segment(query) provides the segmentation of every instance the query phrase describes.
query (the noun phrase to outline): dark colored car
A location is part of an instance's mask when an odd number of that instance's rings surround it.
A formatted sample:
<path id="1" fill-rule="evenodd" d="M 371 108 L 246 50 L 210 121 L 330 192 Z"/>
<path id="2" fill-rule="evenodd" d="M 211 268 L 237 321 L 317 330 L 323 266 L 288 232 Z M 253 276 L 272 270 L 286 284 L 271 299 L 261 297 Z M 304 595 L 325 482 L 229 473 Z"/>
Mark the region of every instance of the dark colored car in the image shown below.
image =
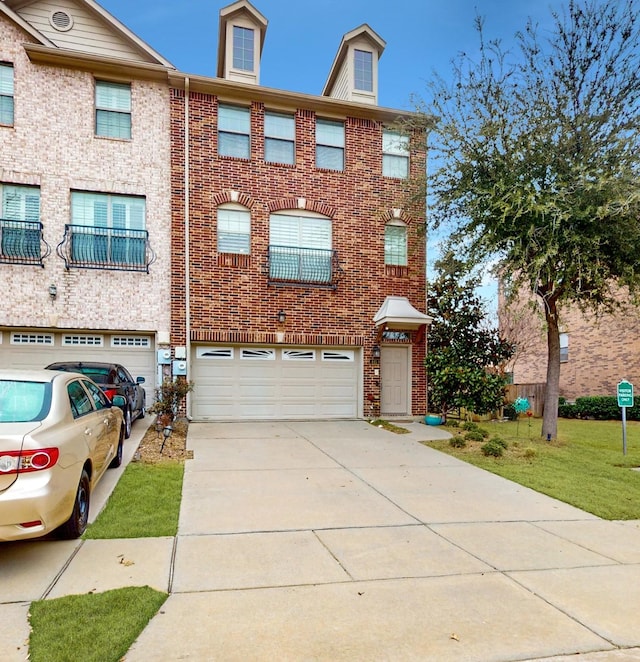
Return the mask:
<path id="1" fill-rule="evenodd" d="M 134 380 L 128 370 L 118 363 L 88 362 L 58 362 L 48 365 L 45 369 L 80 373 L 87 376 L 100 386 L 109 399 L 113 399 L 114 394 L 125 396 L 126 404 L 123 411 L 125 424 L 125 438 L 130 438 L 132 421 L 145 416 L 146 404 L 146 392 L 142 385 L 145 381 L 145 377 L 138 377 Z"/>

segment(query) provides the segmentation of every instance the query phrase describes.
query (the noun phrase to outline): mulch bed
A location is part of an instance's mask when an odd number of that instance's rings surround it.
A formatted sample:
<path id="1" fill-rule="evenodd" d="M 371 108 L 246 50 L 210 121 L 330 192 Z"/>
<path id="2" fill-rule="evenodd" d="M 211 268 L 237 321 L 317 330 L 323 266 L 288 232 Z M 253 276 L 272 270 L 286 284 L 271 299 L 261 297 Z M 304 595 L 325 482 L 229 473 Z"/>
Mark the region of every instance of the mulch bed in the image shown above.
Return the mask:
<path id="1" fill-rule="evenodd" d="M 133 460 L 150 464 L 156 464 L 166 462 L 184 461 L 185 459 L 189 459 L 191 451 L 187 451 L 186 446 L 186 440 L 188 428 L 188 421 L 185 419 L 179 419 L 173 422 L 173 433 L 165 440 L 161 430 L 157 430 L 155 423 L 152 423 L 141 441 Z"/>

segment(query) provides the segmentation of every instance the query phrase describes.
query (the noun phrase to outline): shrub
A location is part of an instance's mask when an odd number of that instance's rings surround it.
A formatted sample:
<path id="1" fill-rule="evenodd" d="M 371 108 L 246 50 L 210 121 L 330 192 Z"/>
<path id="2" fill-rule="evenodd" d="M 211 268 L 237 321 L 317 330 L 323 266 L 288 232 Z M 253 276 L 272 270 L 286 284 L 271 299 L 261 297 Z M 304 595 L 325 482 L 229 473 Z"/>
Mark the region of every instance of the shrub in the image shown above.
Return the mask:
<path id="1" fill-rule="evenodd" d="M 480 430 L 472 430 L 465 433 L 464 439 L 468 441 L 477 441 L 479 442 L 484 440 L 485 436 Z"/>
<path id="2" fill-rule="evenodd" d="M 486 438 L 489 433 L 482 429 L 479 425 L 471 421 L 467 421 L 462 424 L 462 429 L 466 431 L 481 434 L 482 438 Z"/>
<path id="3" fill-rule="evenodd" d="M 504 447 L 493 439 L 484 444 L 481 448 L 482 453 L 486 456 L 501 457 L 504 451 Z"/>
<path id="4" fill-rule="evenodd" d="M 165 416 L 172 421 L 176 417 L 183 401 L 189 392 L 193 390 L 194 384 L 181 377 L 174 379 L 165 379 L 160 387 L 156 388 L 156 400 L 148 409 L 149 413 L 156 414 L 160 417 Z"/>
<path id="5" fill-rule="evenodd" d="M 462 448 L 466 447 L 467 443 L 464 437 L 460 436 L 461 435 L 456 435 L 449 440 L 449 445 L 453 447 L 454 448 Z"/>
<path id="6" fill-rule="evenodd" d="M 513 403 L 507 403 L 503 408 L 503 417 L 510 421 L 514 421 L 518 419 L 518 414 Z"/>
<path id="7" fill-rule="evenodd" d="M 507 441 L 502 438 L 498 436 L 494 436 L 493 438 L 488 441 L 491 443 L 495 443 L 501 446 L 502 446 L 503 449 L 507 449 L 508 445 Z"/>
<path id="8" fill-rule="evenodd" d="M 536 457 L 538 453 L 536 448 L 530 447 L 526 447 L 523 452 L 523 456 L 525 459 L 532 460 Z"/>
<path id="9" fill-rule="evenodd" d="M 459 427 L 459 422 L 457 419 L 447 418 L 443 425 L 449 427 Z"/>

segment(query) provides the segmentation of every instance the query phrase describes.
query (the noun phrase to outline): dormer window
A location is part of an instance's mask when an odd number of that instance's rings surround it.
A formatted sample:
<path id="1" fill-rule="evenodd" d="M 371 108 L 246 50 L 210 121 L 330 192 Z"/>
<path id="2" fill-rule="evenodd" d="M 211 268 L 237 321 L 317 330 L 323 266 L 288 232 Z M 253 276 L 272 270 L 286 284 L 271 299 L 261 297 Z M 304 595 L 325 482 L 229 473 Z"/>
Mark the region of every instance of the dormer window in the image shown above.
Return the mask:
<path id="1" fill-rule="evenodd" d="M 250 72 L 254 70 L 254 30 L 239 26 L 233 26 L 233 68 Z"/>
<path id="2" fill-rule="evenodd" d="M 369 92 L 373 92 L 373 54 L 369 51 L 354 49 L 354 85 L 355 89 Z"/>

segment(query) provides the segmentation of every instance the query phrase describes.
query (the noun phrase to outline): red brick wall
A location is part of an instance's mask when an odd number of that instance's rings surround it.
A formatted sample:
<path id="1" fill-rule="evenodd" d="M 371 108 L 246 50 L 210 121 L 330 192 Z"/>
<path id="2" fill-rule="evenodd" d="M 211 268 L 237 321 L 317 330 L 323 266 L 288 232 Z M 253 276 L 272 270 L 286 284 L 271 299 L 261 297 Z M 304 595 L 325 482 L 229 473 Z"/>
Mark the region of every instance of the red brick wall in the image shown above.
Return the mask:
<path id="1" fill-rule="evenodd" d="M 406 182 L 382 176 L 382 127 L 380 122 L 346 117 L 345 171 L 339 172 L 318 170 L 315 166 L 315 112 L 297 109 L 295 166 L 264 163 L 263 104 L 255 100 L 251 107 L 251 160 L 217 156 L 217 98 L 213 95 L 192 92 L 189 99 L 190 113 L 189 136 L 190 169 L 189 214 L 191 293 L 191 340 L 206 342 L 276 343 L 276 331 L 285 331 L 285 343 L 364 346 L 364 394 L 379 393 L 378 377 L 374 375 L 369 353 L 377 338 L 372 319 L 387 295 L 406 296 L 418 309 L 425 310 L 425 243 L 422 231 L 424 208 L 406 206 Z M 324 214 L 332 219 L 332 248 L 337 251 L 342 276 L 334 290 L 300 286 L 274 287 L 267 284 L 267 258 L 270 213 L 282 209 L 297 209 L 300 197 L 306 199 L 306 209 Z M 186 338 L 184 264 L 184 91 L 172 91 L 172 173 L 174 252 L 172 298 L 172 344 L 184 344 Z M 231 190 L 239 194 L 238 201 L 251 211 L 251 256 L 216 254 L 216 207 L 231 200 Z M 384 228 L 396 208 L 402 209 L 401 219 L 409 226 L 409 267 L 402 275 L 387 275 L 384 263 Z M 413 404 L 414 414 L 425 412 L 424 339 L 414 346 Z M 425 167 L 424 152 L 411 157 L 411 175 L 418 177 Z M 287 312 L 284 329 L 275 320 L 279 309 Z"/>

